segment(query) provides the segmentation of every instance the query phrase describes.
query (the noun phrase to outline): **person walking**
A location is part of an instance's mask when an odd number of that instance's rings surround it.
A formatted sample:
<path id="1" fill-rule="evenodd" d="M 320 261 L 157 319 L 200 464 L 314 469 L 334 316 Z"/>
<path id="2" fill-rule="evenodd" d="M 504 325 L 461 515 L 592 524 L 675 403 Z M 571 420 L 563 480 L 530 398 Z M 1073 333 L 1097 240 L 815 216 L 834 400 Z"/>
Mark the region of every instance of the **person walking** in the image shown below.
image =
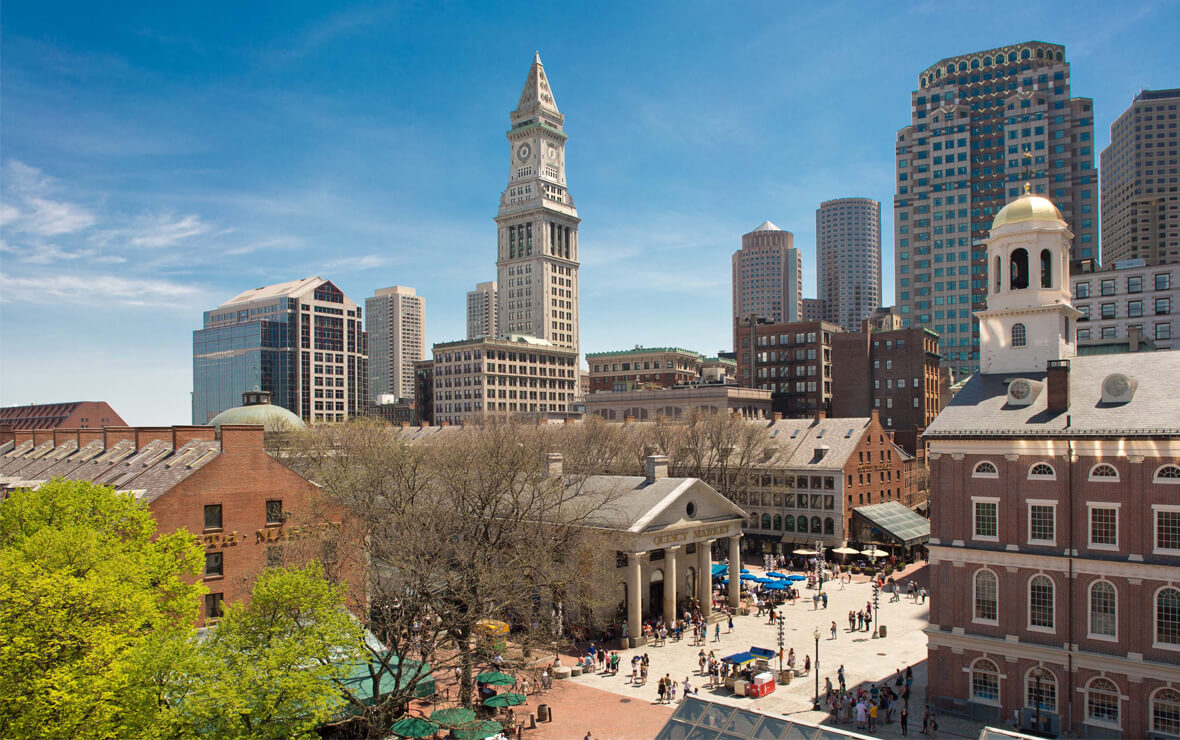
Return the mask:
<path id="1" fill-rule="evenodd" d="M 900 731 L 902 736 L 908 736 L 908 706 L 903 705 L 900 712 L 899 721 Z"/>
<path id="2" fill-rule="evenodd" d="M 658 682 L 658 703 L 662 705 L 665 701 L 665 697 L 666 687 L 665 679 L 661 677 Z"/>
<path id="3" fill-rule="evenodd" d="M 675 703 L 677 686 L 675 681 L 670 678 L 670 674 L 666 674 L 666 691 L 669 703 Z"/>
<path id="4" fill-rule="evenodd" d="M 732 633 L 734 628 L 733 616 L 731 612 L 728 615 L 728 626 L 727 633 Z"/>
<path id="5" fill-rule="evenodd" d="M 838 670 L 838 682 L 842 693 L 846 690 L 846 684 L 845 669 L 842 663 Z"/>
<path id="6" fill-rule="evenodd" d="M 720 621 L 715 624 L 715 631 L 714 642 L 719 642 L 720 636 Z"/>
<path id="7" fill-rule="evenodd" d="M 826 592 L 821 594 L 822 604 L 824 609 L 828 609 L 828 596 Z"/>
<path id="8" fill-rule="evenodd" d="M 837 640 L 837 625 L 834 619 L 831 623 L 830 634 L 831 632 L 831 640 Z"/>

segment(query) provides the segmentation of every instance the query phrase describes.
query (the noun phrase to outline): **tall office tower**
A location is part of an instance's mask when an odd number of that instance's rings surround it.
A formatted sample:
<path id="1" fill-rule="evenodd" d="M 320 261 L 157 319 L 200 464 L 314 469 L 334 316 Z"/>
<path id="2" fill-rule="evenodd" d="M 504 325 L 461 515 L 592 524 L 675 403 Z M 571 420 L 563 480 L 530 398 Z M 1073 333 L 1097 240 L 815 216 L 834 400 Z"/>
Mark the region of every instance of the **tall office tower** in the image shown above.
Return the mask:
<path id="1" fill-rule="evenodd" d="M 800 252 L 793 245 L 793 233 L 782 230 L 769 221 L 765 221 L 753 231 L 742 236 L 742 247 L 732 255 L 732 293 L 736 348 L 736 327 L 747 325 L 751 315 L 774 324 L 797 322 L 803 319 L 802 263 Z"/>
<path id="2" fill-rule="evenodd" d="M 223 410 L 240 405 L 244 391 L 258 389 L 270 392 L 272 403 L 286 408 L 307 421 L 342 421 L 363 411 L 367 389 L 367 348 L 361 308 L 347 297 L 331 282 L 316 276 L 246 291 L 204 314 L 202 329 L 194 331 L 193 392 L 193 424 L 204 424 Z"/>
<path id="3" fill-rule="evenodd" d="M 564 349 L 579 350 L 578 283 L 578 216 L 573 200 L 566 187 L 564 116 L 559 112 L 538 53 L 534 59 L 516 109 L 510 114 L 511 128 L 506 134 L 510 144 L 510 175 L 507 189 L 502 192 L 498 216 L 497 303 L 497 334 L 529 334 Z"/>
<path id="4" fill-rule="evenodd" d="M 848 332 L 860 331 L 862 320 L 871 316 L 881 303 L 881 265 L 880 202 L 866 198 L 842 198 L 823 202 L 816 212 L 816 239 L 818 295 L 825 312 L 824 319 L 840 325 Z"/>
<path id="5" fill-rule="evenodd" d="M 467 340 L 483 337 L 495 338 L 498 334 L 497 305 L 498 282 L 490 281 L 477 284 L 475 290 L 467 292 Z"/>
<path id="6" fill-rule="evenodd" d="M 896 134 L 897 190 L 894 203 L 896 306 L 906 326 L 933 328 L 940 336 L 944 364 L 954 369 L 956 377 L 965 377 L 979 369 L 979 327 L 973 313 L 986 308 L 985 238 L 993 216 L 1030 181 L 1035 192 L 1050 198 L 1072 226 L 1071 263 L 1098 257 L 1097 171 L 1094 167 L 1092 100 L 1071 97 L 1070 72 L 1063 45 L 1030 42 L 944 59 L 919 74 L 918 89 L 911 94 L 912 122 Z"/>
<path id="7" fill-rule="evenodd" d="M 1149 265 L 1180 262 L 1180 195 L 1177 184 L 1177 163 L 1180 138 L 1177 127 L 1177 108 L 1180 103 L 1180 89 L 1140 91 L 1130 106 L 1111 126 L 1111 144 L 1100 154 L 1103 177 L 1101 188 L 1101 237 L 1102 263 L 1108 266 L 1119 260 L 1141 258 Z"/>
<path id="8" fill-rule="evenodd" d="M 392 394 L 399 399 L 409 400 L 413 399 L 415 383 L 414 363 L 425 358 L 425 299 L 417 295 L 413 287 L 393 286 L 377 290 L 374 296 L 366 299 L 365 307 L 369 362 L 368 402 L 375 402 L 380 395 Z"/>

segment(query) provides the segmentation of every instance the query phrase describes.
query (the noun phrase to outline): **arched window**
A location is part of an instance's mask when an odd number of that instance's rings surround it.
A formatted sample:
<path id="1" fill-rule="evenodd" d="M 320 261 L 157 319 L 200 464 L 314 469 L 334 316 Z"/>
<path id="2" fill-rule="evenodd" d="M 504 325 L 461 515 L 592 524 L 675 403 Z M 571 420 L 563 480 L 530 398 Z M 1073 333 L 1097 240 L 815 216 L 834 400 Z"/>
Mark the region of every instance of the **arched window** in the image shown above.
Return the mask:
<path id="1" fill-rule="evenodd" d="M 1044 57 L 1044 49 L 1040 48 L 1039 47 L 1036 51 L 1036 55 L 1038 59 L 1043 59 Z"/>
<path id="2" fill-rule="evenodd" d="M 761 514 L 761 528 L 769 531 L 772 527 L 772 518 L 770 514 Z"/>
<path id="3" fill-rule="evenodd" d="M 797 517 L 796 524 L 796 531 L 800 533 L 808 533 L 808 525 L 807 527 L 808 520 L 806 516 L 801 515 Z"/>
<path id="4" fill-rule="evenodd" d="M 811 517 L 811 532 L 818 534 L 822 532 L 822 524 L 821 519 L 817 516 Z"/>
<path id="5" fill-rule="evenodd" d="M 784 517 L 784 532 L 795 532 L 795 520 L 794 516 L 788 515 Z"/>
<path id="6" fill-rule="evenodd" d="M 980 69 L 980 61 L 977 57 L 976 59 L 972 59 L 970 65 L 972 70 Z"/>
<path id="7" fill-rule="evenodd" d="M 980 569 L 974 573 L 974 619 L 994 623 L 998 621 L 998 578 L 992 570 Z"/>
<path id="8" fill-rule="evenodd" d="M 1030 49 L 1026 48 L 1021 51 L 1020 57 L 1023 61 L 1031 58 L 1031 54 Z"/>
<path id="9" fill-rule="evenodd" d="M 983 60 L 984 67 L 985 66 L 991 66 L 992 64 L 992 57 L 990 56 L 985 56 Z"/>
<path id="10" fill-rule="evenodd" d="M 1175 647 L 1180 648 L 1180 589 L 1172 587 L 1165 587 L 1157 592 L 1155 603 L 1155 644 L 1160 646 Z"/>
<path id="11" fill-rule="evenodd" d="M 1180 484 L 1180 466 L 1168 464 L 1162 466 L 1156 470 L 1152 481 L 1156 483 L 1173 484 Z"/>
<path id="12" fill-rule="evenodd" d="M 1119 691 L 1117 685 L 1112 681 L 1103 677 L 1098 677 L 1091 680 L 1086 688 L 1086 716 L 1087 720 L 1118 726 L 1120 717 L 1119 704 Z"/>
<path id="13" fill-rule="evenodd" d="M 1150 729 L 1155 732 L 1167 735 L 1180 735 L 1180 691 L 1167 687 L 1156 690 L 1151 700 L 1151 722 Z"/>
<path id="14" fill-rule="evenodd" d="M 759 529 L 759 518 L 757 514 L 750 515 L 749 526 L 752 529 Z"/>
<path id="15" fill-rule="evenodd" d="M 998 478 L 998 471 L 995 465 L 988 461 L 982 461 L 977 464 L 973 470 L 972 477 L 979 478 Z"/>
<path id="16" fill-rule="evenodd" d="M 966 72 L 968 68 L 967 62 L 963 61 L 965 62 L 959 62 L 958 67 L 958 71 L 962 72 Z"/>
<path id="17" fill-rule="evenodd" d="M 1008 61 L 1011 62 L 1015 62 L 1017 61 L 1017 57 L 1016 52 L 1013 51 L 1008 54 Z"/>
<path id="18" fill-rule="evenodd" d="M 1089 476 L 1089 481 L 1118 482 L 1119 478 L 1118 472 L 1111 464 L 1101 463 L 1093 466 L 1090 471 Z"/>
<path id="19" fill-rule="evenodd" d="M 829 535 L 834 535 L 834 519 L 831 517 L 826 517 L 824 521 L 824 534 Z"/>
<path id="20" fill-rule="evenodd" d="M 981 658 L 976 660 L 971 667 L 971 682 L 970 691 L 972 700 L 992 704 L 998 704 L 1000 674 L 996 664 L 990 660 Z"/>
<path id="21" fill-rule="evenodd" d="M 1113 584 L 1104 580 L 1099 580 L 1092 583 L 1089 590 L 1089 637 L 1113 638 L 1117 637 L 1117 592 Z"/>
<path id="22" fill-rule="evenodd" d="M 1011 346 L 1016 347 L 1023 347 L 1027 345 L 1027 336 L 1025 324 L 1019 322 L 1014 324 L 1011 329 Z"/>
<path id="23" fill-rule="evenodd" d="M 1050 480 L 1055 480 L 1055 471 L 1051 465 L 1043 462 L 1039 462 L 1032 465 L 1028 475 L 1029 479 Z"/>
<path id="24" fill-rule="evenodd" d="M 1042 711 L 1057 712 L 1057 682 L 1055 674 L 1051 671 L 1041 666 L 1037 666 L 1029 670 L 1026 674 L 1026 706 L 1035 709 L 1039 707 Z"/>
<path id="25" fill-rule="evenodd" d="M 1027 250 L 1023 248 L 1018 248 L 1011 253 L 1009 266 L 1010 278 L 1009 283 L 1012 290 L 1029 288 L 1029 258 Z"/>
<path id="26" fill-rule="evenodd" d="M 1002 285 L 1001 258 L 997 255 L 994 260 L 994 277 L 993 275 L 994 292 L 998 293 L 1002 291 Z"/>
<path id="27" fill-rule="evenodd" d="M 1042 249 L 1040 256 L 1040 284 L 1042 288 L 1052 288 L 1052 260 L 1050 250 Z"/>
<path id="28" fill-rule="evenodd" d="M 1042 573 L 1032 577 L 1029 582 L 1028 618 L 1030 628 L 1036 628 L 1042 630 L 1053 630 L 1055 625 L 1054 612 L 1054 585 L 1052 579 Z"/>
<path id="29" fill-rule="evenodd" d="M 782 531 L 782 516 L 775 514 L 773 522 L 773 529 L 777 531 Z"/>

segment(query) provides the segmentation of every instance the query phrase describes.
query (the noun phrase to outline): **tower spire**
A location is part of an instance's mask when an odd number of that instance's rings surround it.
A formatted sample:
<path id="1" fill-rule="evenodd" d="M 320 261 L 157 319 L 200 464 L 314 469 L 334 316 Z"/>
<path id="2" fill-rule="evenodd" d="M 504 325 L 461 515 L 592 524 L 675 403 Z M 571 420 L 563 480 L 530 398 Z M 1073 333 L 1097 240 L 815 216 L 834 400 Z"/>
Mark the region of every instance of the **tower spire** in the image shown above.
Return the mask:
<path id="1" fill-rule="evenodd" d="M 558 109 L 547 79 L 538 51 L 536 51 L 517 107 L 512 116 L 514 123 L 532 117 L 545 117 L 560 126 L 563 120 L 563 116 Z"/>

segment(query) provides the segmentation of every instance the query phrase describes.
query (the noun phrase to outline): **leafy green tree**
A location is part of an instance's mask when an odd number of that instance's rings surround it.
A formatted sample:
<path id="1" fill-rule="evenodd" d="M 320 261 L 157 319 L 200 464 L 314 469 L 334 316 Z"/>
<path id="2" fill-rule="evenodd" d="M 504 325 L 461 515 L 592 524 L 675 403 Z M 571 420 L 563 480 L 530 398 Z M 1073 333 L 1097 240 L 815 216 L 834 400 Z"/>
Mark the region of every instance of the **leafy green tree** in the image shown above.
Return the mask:
<path id="1" fill-rule="evenodd" d="M 200 573 L 204 553 L 191 535 L 183 531 L 156 537 L 156 525 L 146 505 L 129 495 L 92 483 L 56 479 L 34 491 L 16 490 L 0 502 L 0 697 L 0 736 L 12 738 L 55 736 L 100 738 L 159 737 L 172 735 L 166 688 L 152 672 L 155 657 L 183 644 L 197 618 L 203 585 L 184 580 Z"/>
<path id="2" fill-rule="evenodd" d="M 314 730 L 345 704 L 337 681 L 357 663 L 365 640 L 361 628 L 344 607 L 345 587 L 326 580 L 322 566 L 315 560 L 302 569 L 268 569 L 256 580 L 249 603 L 232 603 L 184 671 L 173 680 L 178 692 L 175 703 L 186 730 L 204 738 L 289 738 L 314 737 Z"/>

